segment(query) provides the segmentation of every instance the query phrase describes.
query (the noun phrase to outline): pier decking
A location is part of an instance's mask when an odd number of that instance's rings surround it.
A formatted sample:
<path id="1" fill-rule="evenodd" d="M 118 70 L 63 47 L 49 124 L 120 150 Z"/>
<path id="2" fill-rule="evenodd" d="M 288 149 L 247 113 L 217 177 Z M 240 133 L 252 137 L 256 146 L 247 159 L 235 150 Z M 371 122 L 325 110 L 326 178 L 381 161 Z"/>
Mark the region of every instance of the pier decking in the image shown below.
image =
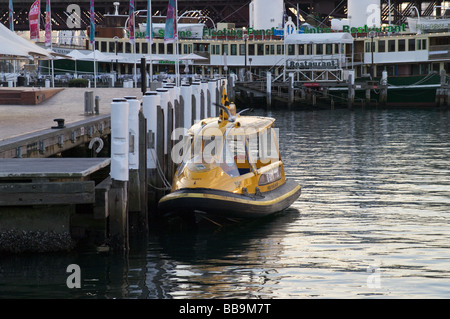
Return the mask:
<path id="1" fill-rule="evenodd" d="M 0 105 L 0 158 L 31 157 L 47 157 L 88 142 L 94 137 L 109 134 L 110 126 L 110 103 L 113 98 L 119 96 L 133 95 L 139 97 L 143 96 L 139 89 L 121 88 L 104 88 L 100 89 L 82 88 L 65 88 L 51 98 L 38 105 L 31 104 L 23 105 L 6 104 Z M 99 96 L 99 115 L 86 115 L 84 111 L 84 100 L 86 91 L 92 91 L 94 96 Z M 64 128 L 56 129 L 51 127 L 58 126 L 54 119 L 64 119 Z"/>

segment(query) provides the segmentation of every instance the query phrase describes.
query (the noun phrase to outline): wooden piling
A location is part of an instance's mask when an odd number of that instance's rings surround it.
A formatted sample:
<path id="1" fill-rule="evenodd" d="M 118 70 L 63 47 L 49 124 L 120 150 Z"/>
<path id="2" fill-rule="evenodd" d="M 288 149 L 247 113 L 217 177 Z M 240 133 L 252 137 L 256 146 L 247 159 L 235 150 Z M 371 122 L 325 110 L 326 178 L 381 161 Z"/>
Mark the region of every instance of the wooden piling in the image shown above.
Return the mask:
<path id="1" fill-rule="evenodd" d="M 109 191 L 108 198 L 109 220 L 110 218 L 109 227 L 109 239 L 111 248 L 117 251 L 123 250 L 126 251 L 129 249 L 129 240 L 128 209 L 128 182 L 115 180 L 113 178 L 110 190 Z"/>

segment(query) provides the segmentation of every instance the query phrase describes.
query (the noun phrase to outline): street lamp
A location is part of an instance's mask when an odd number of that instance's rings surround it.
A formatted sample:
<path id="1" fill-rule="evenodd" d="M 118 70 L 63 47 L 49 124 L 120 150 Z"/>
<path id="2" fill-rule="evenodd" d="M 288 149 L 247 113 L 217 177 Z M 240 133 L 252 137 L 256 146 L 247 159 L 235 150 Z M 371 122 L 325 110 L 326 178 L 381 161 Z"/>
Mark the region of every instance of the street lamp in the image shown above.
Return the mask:
<path id="1" fill-rule="evenodd" d="M 116 63 L 116 81 L 118 78 L 118 60 L 117 47 L 119 38 L 116 36 L 113 37 L 115 43 L 115 47 Z"/>
<path id="2" fill-rule="evenodd" d="M 245 72 L 247 72 L 247 44 L 248 36 L 246 32 L 246 28 L 245 27 L 243 28 L 244 34 L 243 33 L 244 43 L 245 59 Z"/>
<path id="3" fill-rule="evenodd" d="M 376 78 L 375 77 L 374 66 L 374 43 L 375 31 L 371 31 L 369 32 L 369 36 L 371 39 L 371 73 L 372 79 Z"/>

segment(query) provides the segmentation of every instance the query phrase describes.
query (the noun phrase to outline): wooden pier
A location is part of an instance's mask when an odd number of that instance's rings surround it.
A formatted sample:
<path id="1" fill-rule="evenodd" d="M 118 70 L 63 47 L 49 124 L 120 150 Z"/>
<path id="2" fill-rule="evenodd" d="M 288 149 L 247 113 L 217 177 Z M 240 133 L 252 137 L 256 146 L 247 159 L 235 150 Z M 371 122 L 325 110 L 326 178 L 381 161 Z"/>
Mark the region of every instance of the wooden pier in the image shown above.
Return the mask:
<path id="1" fill-rule="evenodd" d="M 109 92 L 107 97 L 101 96 L 102 103 L 98 114 L 86 114 L 83 104 L 86 89 L 77 92 L 77 98 L 69 100 L 62 94 L 32 108 L 23 106 L 19 112 L 25 118 L 16 118 L 15 123 L 9 123 L 0 129 L 0 251 L 18 252 L 27 251 L 47 251 L 72 249 L 77 243 L 86 241 L 104 250 L 125 251 L 129 249 L 129 237 L 131 232 L 145 236 L 150 222 L 157 217 L 156 207 L 159 198 L 169 191 L 171 180 L 175 171 L 175 165 L 170 154 L 172 147 L 177 141 L 171 132 L 176 128 L 189 127 L 195 122 L 205 117 L 216 116 L 218 110 L 216 105 L 220 100 L 222 85 L 228 82 L 223 79 L 212 79 L 176 87 L 161 84 L 156 91 L 149 91 L 142 95 L 137 90 Z M 41 129 L 19 127 L 22 123 L 27 123 L 30 116 L 40 123 Z M 56 98 L 66 102 L 64 114 L 56 112 L 49 105 L 60 105 Z M 104 148 L 100 155 L 95 151 Z M 93 94 L 102 94 L 100 89 Z M 18 134 L 20 130 L 27 133 Z"/>

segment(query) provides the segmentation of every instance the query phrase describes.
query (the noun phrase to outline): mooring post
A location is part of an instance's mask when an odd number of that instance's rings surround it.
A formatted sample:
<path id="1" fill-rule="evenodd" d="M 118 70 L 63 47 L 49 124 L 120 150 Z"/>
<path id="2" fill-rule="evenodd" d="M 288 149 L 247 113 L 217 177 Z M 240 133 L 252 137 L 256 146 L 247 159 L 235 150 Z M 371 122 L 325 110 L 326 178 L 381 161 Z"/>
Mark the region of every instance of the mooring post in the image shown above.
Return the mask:
<path id="1" fill-rule="evenodd" d="M 195 123 L 201 119 L 201 100 L 200 96 L 201 88 L 201 83 L 196 81 L 192 83 L 192 94 L 195 98 L 195 104 L 193 99 L 192 104 L 194 110 L 195 108 L 195 113 L 193 113 L 193 119 L 194 123 Z"/>
<path id="2" fill-rule="evenodd" d="M 348 108 L 351 109 L 353 108 L 354 103 L 355 91 L 353 83 L 353 75 L 351 72 L 348 77 Z"/>
<path id="3" fill-rule="evenodd" d="M 266 87 L 266 103 L 268 108 L 270 108 L 272 104 L 272 76 L 271 72 L 267 72 Z"/>
<path id="4" fill-rule="evenodd" d="M 129 104 L 129 115 L 128 119 L 129 131 L 129 151 L 128 155 L 129 161 L 129 186 L 128 190 L 129 202 L 128 212 L 136 212 L 140 213 L 142 211 L 141 204 L 141 184 L 139 171 L 140 163 L 140 152 L 139 154 L 140 136 L 139 115 L 141 107 L 140 101 L 134 96 L 126 96 L 125 98 Z M 139 221 L 138 225 L 138 229 L 146 228 L 146 225 L 142 225 Z M 142 218 L 138 219 L 142 221 Z"/>
<path id="5" fill-rule="evenodd" d="M 215 80 L 210 80 L 208 83 L 208 89 L 210 93 L 210 100 L 208 101 L 208 105 L 210 110 L 209 113 L 211 117 L 216 117 L 216 97 L 217 85 L 217 81 Z"/>
<path id="6" fill-rule="evenodd" d="M 85 91 L 84 98 L 84 115 L 92 115 L 94 112 L 94 92 L 92 91 Z"/>
<path id="7" fill-rule="evenodd" d="M 129 104 L 125 98 L 114 99 L 111 105 L 111 171 L 110 173 L 112 182 L 108 197 L 110 240 L 112 248 L 116 250 L 129 250 L 128 215 L 128 196 L 129 164 L 128 154 L 129 144 L 129 134 L 128 121 L 123 119 L 128 119 L 129 115 Z"/>
<path id="8" fill-rule="evenodd" d="M 158 156 L 156 152 L 157 148 L 158 135 L 162 135 L 164 131 L 157 131 L 157 108 L 160 104 L 161 100 L 161 96 L 155 91 L 147 91 L 143 97 L 143 113 L 146 120 L 146 131 L 147 143 L 146 147 L 147 159 L 147 182 L 149 186 L 148 191 L 148 207 L 154 211 L 154 206 L 157 201 L 157 193 L 155 188 L 158 182 L 157 164 Z"/>
<path id="9" fill-rule="evenodd" d="M 167 136 L 168 120 L 167 113 L 168 115 L 168 104 L 170 101 L 170 94 L 167 88 L 161 88 L 156 90 L 158 94 L 159 96 L 160 94 L 160 105 L 162 109 L 164 116 L 164 127 L 163 136 L 165 137 Z M 164 143 L 164 154 L 168 154 L 167 143 Z"/>
<path id="10" fill-rule="evenodd" d="M 203 106 L 203 111 L 202 109 L 203 116 L 200 118 L 203 119 L 208 117 L 208 104 L 207 100 L 208 82 L 206 81 L 202 81 L 201 84 L 201 89 L 203 94 L 201 94 L 201 96 L 203 100 L 201 103 Z"/>
<path id="11" fill-rule="evenodd" d="M 188 84 L 183 84 L 180 89 L 183 103 L 184 105 L 184 127 L 189 129 L 192 124 L 192 86 Z"/>

